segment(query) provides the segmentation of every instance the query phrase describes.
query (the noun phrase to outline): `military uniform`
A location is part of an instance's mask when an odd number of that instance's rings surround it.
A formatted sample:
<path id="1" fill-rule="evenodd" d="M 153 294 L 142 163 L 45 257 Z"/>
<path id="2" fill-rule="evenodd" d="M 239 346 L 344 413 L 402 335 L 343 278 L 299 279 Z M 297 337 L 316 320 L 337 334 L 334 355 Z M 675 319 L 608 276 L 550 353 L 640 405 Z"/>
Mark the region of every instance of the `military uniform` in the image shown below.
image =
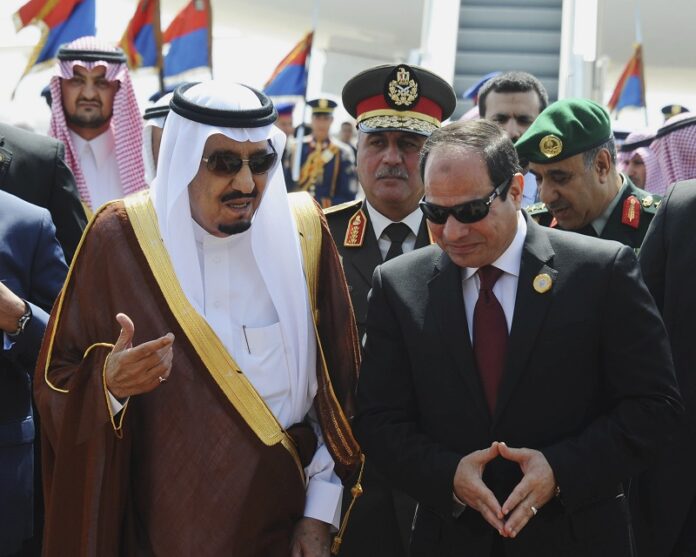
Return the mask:
<path id="1" fill-rule="evenodd" d="M 515 145 L 521 162 L 530 164 L 530 171 L 542 175 L 549 164 L 552 170 L 567 170 L 570 163 L 563 162 L 605 146 L 610 151 L 610 143 L 613 136 L 609 114 L 602 106 L 588 99 L 563 99 L 548 106 L 531 125 Z M 611 188 L 615 184 L 619 190 L 616 196 L 602 208 L 599 217 L 572 232 L 618 241 L 638 251 L 652 219 L 662 198 L 640 189 L 625 175 L 616 173 L 613 160 L 608 171 L 607 187 Z M 541 225 L 563 229 L 550 212 L 544 203 L 535 203 L 526 208 L 529 215 Z M 579 214 L 600 209 L 590 203 L 569 202 L 567 197 L 564 202 Z M 564 197 L 563 188 L 555 185 L 551 177 L 547 199 L 556 197 L 562 201 Z M 585 168 L 586 183 L 577 183 L 571 187 L 599 188 L 589 176 L 590 170 Z M 542 181 L 542 197 L 545 185 Z"/>
<path id="2" fill-rule="evenodd" d="M 451 86 L 438 76 L 424 69 L 400 65 L 384 65 L 369 69 L 353 77 L 344 87 L 342 99 L 347 111 L 356 121 L 358 129 L 364 134 L 393 132 L 427 136 L 440 126 L 441 122 L 451 115 L 456 105 L 456 96 Z M 426 246 L 430 243 L 428 228 L 416 205 L 410 208 L 411 213 L 399 223 L 394 223 L 363 200 L 357 200 L 324 210 L 330 230 L 341 256 L 360 336 L 364 335 L 369 293 L 374 269 L 383 262 L 384 253 L 380 248 L 379 232 L 383 240 L 388 237 L 390 242 L 386 257 L 396 256 L 391 251 L 396 245 L 400 247 L 396 252 L 404 251 L 404 240 L 391 239 L 388 229 L 393 226 L 409 228 L 409 249 L 415 235 L 414 249 Z M 409 553 L 410 536 L 416 503 L 411 497 L 391 487 L 387 478 L 382 477 L 367 457 L 363 478 L 364 494 L 353 507 L 339 557 L 406 557 Z M 344 495 L 343 513 L 348 511 L 349 497 Z M 369 198 L 371 184 L 362 184 Z M 371 221 L 370 210 L 375 220 Z"/>
<path id="3" fill-rule="evenodd" d="M 346 146 L 329 140 L 319 143 L 315 141 L 313 137 L 308 137 L 303 140 L 301 158 L 302 162 L 299 179 L 295 191 L 309 191 L 324 208 L 349 201 L 354 199 L 357 191 L 357 182 L 355 174 L 355 158 L 351 150 Z"/>
<path id="4" fill-rule="evenodd" d="M 603 239 L 615 240 L 631 247 L 638 251 L 642 243 L 649 226 L 661 202 L 661 196 L 652 194 L 635 186 L 627 176 L 623 175 L 625 186 L 617 193 L 620 197 L 609 217 L 599 237 Z M 544 203 L 536 203 L 526 208 L 527 213 L 537 222 L 542 225 L 562 229 L 556 222 Z M 583 228 L 574 232 L 593 236 L 597 235 L 591 223 Z"/>
<path id="5" fill-rule="evenodd" d="M 325 214 L 330 230 L 341 256 L 355 315 L 359 333 L 361 340 L 365 330 L 365 324 L 367 313 L 367 296 L 371 287 L 372 274 L 377 265 L 381 264 L 383 260 L 374 231 L 370 222 L 368 211 L 363 200 L 356 200 L 326 209 Z M 423 219 L 416 239 L 415 249 L 431 244 L 425 219 Z"/>
<path id="6" fill-rule="evenodd" d="M 349 147 L 328 137 L 319 142 L 313 134 L 303 139 L 300 153 L 301 161 L 300 174 L 296 183 L 289 179 L 289 172 L 297 154 L 297 144 L 290 145 L 286 150 L 288 155 L 284 164 L 287 184 L 290 191 L 308 191 L 323 208 L 353 200 L 357 192 L 357 182 L 355 174 L 355 156 Z M 338 104 L 333 100 L 321 98 L 307 101 L 312 110 L 313 124 L 316 118 L 329 118 L 327 129 L 333 119 L 333 112 Z"/>

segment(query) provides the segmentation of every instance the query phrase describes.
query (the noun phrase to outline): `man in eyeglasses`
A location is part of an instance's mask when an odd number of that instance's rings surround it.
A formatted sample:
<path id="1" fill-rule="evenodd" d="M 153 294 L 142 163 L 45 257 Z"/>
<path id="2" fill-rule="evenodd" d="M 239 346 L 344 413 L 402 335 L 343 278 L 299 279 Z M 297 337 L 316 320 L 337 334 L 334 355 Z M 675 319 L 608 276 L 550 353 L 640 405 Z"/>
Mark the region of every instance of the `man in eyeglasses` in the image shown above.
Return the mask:
<path id="1" fill-rule="evenodd" d="M 109 557 L 144 554 L 175 556 L 204 555 L 329 557 L 330 531 L 340 527 L 341 480 L 351 474 L 362 458 L 349 426 L 359 354 L 355 326 L 339 258 L 320 209 L 306 193 L 287 195 L 278 154 L 283 152 L 285 136 L 274 124 L 278 114 L 267 96 L 245 86 L 211 82 L 183 85 L 174 93 L 163 134 L 157 173 L 150 192 L 107 204 L 92 220 L 48 328 L 36 376 L 36 397 L 45 428 L 46 554 Z"/>
<path id="2" fill-rule="evenodd" d="M 517 142 L 516 147 L 520 159 L 529 162 L 529 171 L 536 177 L 542 204 L 530 206 L 528 211 L 538 219 L 547 220 L 544 215 L 551 214 L 550 226 L 591 236 L 618 241 L 638 250 L 661 200 L 660 196 L 651 194 L 635 186 L 628 176 L 619 172 L 616 165 L 616 149 L 609 115 L 603 107 L 588 99 L 563 99 L 546 108 Z"/>
<path id="3" fill-rule="evenodd" d="M 456 96 L 451 86 L 440 77 L 422 68 L 401 64 L 377 66 L 362 72 L 350 79 L 343 89 L 343 104 L 358 124 L 357 173 L 366 198 L 333 207 L 325 211 L 327 220 L 343 262 L 360 336 L 363 337 L 371 278 L 376 266 L 401 254 L 428 245 L 430 241 L 426 223 L 417 205 L 423 194 L 423 183 L 418 170 L 419 152 L 427 136 L 451 115 L 456 105 Z M 391 490 L 386 479 L 380 479 L 368 461 L 366 469 L 365 492 L 355 504 L 341 553 L 342 557 L 390 556 L 401 557 L 407 554 L 415 503 L 411 498 Z"/>
<path id="4" fill-rule="evenodd" d="M 664 327 L 651 297 L 642 281 L 633 251 L 622 245 L 541 227 L 520 210 L 523 181 L 513 143 L 497 125 L 480 120 L 454 123 L 432 133 L 423 148 L 420 165 L 425 185 L 423 209 L 437 245 L 414 251 L 376 268 L 369 305 L 366 339 L 358 389 L 359 412 L 354 425 L 368 460 L 419 503 L 410 545 L 414 556 L 632 556 L 631 528 L 622 483 L 648 464 L 658 445 L 676 423 L 682 410 Z"/>

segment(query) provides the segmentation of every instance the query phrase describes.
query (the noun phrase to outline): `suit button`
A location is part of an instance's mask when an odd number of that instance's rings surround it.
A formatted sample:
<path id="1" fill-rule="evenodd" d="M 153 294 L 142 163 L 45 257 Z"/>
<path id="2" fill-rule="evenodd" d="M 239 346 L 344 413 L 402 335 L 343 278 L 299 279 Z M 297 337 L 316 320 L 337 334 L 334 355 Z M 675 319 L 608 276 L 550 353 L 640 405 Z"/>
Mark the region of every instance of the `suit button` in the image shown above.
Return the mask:
<path id="1" fill-rule="evenodd" d="M 349 293 L 350 292 L 354 291 L 353 290 L 353 289 L 352 285 L 347 285 Z"/>

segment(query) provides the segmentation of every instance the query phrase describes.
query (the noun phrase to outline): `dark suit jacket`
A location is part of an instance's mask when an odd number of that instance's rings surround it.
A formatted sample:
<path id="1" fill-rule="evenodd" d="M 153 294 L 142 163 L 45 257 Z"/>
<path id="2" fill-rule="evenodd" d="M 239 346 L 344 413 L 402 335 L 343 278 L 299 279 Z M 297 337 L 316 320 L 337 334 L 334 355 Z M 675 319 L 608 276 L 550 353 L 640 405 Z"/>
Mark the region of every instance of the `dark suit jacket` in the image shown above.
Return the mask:
<path id="1" fill-rule="evenodd" d="M 620 484 L 638 472 L 657 448 L 658 442 L 678 421 L 681 407 L 664 326 L 640 275 L 633 251 L 619 244 L 541 227 L 527 218 L 528 230 L 523 252 L 506 365 L 494 417 L 489 415 L 473 356 L 465 313 L 460 269 L 435 245 L 392 260 L 376 269 L 368 310 L 367 335 L 358 389 L 359 410 L 355 428 L 367 456 L 402 489 L 417 499 L 420 505 L 412 543 L 413 555 L 489 557 L 496 532 L 473 509 L 466 509 L 457 520 L 452 517 L 453 478 L 460 458 L 495 441 L 541 450 L 552 467 L 563 498 L 549 501 L 514 540 L 503 541 L 505 555 L 542 557 L 595 556 L 619 557 L 631 554 L 627 507 Z M 518 466 L 499 458 L 488 465 L 483 479 L 502 503 L 522 477 Z M 552 288 L 546 293 L 535 292 L 532 281 L 541 272 L 553 278 Z"/>
<path id="2" fill-rule="evenodd" d="M 696 179 L 676 184 L 663 202 L 649 230 L 640 253 L 640 262 L 644 279 L 662 314 L 670 338 L 677 377 L 686 408 L 685 419 L 680 427 L 676 429 L 672 443 L 661 452 L 655 465 L 633 483 L 631 490 L 631 501 L 636 511 L 638 547 L 641 557 L 665 557 L 672 554 L 681 532 L 696 540 L 696 527 L 693 517 L 689 525 L 685 523 L 689 510 L 696 502 L 696 373 L 696 291 L 693 286 L 696 268 Z"/>
<path id="3" fill-rule="evenodd" d="M 415 507 L 415 502 L 401 492 L 393 491 L 385 480 L 374 468 L 368 458 L 365 469 L 363 484 L 365 492 L 355 503 L 340 553 L 340 557 L 406 557 Z M 375 267 L 383 262 L 375 233 L 363 200 L 357 200 L 325 210 L 327 221 L 341 257 L 355 315 L 360 339 L 364 336 L 367 311 L 367 301 L 371 280 Z M 365 234 L 362 247 L 345 246 L 346 231 L 350 220 L 361 208 L 366 217 Z M 430 244 L 426 220 L 422 219 L 414 248 L 420 248 Z M 344 513 L 350 501 L 350 494 L 346 492 L 344 496 Z"/>
<path id="4" fill-rule="evenodd" d="M 55 139 L 26 131 L 0 122 L 0 189 L 8 192 L 30 203 L 48 209 L 56 229 L 56 235 L 62 246 L 67 262 L 71 261 L 87 222 L 72 173 L 64 162 L 64 145 Z"/>
<path id="5" fill-rule="evenodd" d="M 50 310 L 66 276 L 67 270 L 49 213 L 0 190 L 0 279 L 13 293 L 29 302 L 33 316 L 23 333 L 19 335 L 10 350 L 4 350 L 4 333 L 0 330 L 0 462 L 3 468 L 0 473 L 0 552 L 19 549 L 23 540 L 31 537 L 34 482 L 32 445 L 35 431 L 31 400 L 31 378 Z"/>
<path id="6" fill-rule="evenodd" d="M 367 297 L 370 289 L 372 277 L 375 267 L 383 262 L 375 233 L 369 218 L 369 214 L 362 199 L 328 209 L 325 213 L 331 232 L 342 259 L 344 270 L 350 293 L 359 333 L 359 338 L 362 339 L 364 333 L 367 314 Z M 361 247 L 344 246 L 344 241 L 348 224 L 353 215 L 362 209 L 367 220 L 364 241 Z M 415 248 L 420 248 L 430 244 L 429 236 L 425 219 L 423 219 L 416 240 Z"/>

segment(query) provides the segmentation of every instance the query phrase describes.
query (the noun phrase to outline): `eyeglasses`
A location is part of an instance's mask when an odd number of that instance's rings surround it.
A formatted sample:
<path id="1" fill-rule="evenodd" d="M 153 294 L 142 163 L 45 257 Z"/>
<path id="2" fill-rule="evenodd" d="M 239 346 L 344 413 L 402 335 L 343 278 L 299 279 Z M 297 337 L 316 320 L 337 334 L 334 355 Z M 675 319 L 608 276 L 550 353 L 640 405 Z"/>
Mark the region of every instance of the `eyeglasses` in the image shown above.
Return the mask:
<path id="1" fill-rule="evenodd" d="M 242 158 L 232 152 L 226 151 L 218 151 L 214 152 L 207 157 L 202 157 L 202 162 L 206 163 L 207 169 L 211 172 L 218 175 L 234 176 L 241 170 L 244 163 L 248 165 L 252 174 L 259 175 L 267 173 L 274 164 L 277 158 L 277 154 L 274 149 L 271 153 L 255 154 L 247 159 Z"/>
<path id="2" fill-rule="evenodd" d="M 491 205 L 495 198 L 501 195 L 510 183 L 511 179 L 510 177 L 496 187 L 488 198 L 483 198 L 471 200 L 458 205 L 446 207 L 434 204 L 424 200 L 419 203 L 420 208 L 427 219 L 436 224 L 445 224 L 451 214 L 460 222 L 467 224 L 478 222 L 483 219 L 488 215 Z"/>

